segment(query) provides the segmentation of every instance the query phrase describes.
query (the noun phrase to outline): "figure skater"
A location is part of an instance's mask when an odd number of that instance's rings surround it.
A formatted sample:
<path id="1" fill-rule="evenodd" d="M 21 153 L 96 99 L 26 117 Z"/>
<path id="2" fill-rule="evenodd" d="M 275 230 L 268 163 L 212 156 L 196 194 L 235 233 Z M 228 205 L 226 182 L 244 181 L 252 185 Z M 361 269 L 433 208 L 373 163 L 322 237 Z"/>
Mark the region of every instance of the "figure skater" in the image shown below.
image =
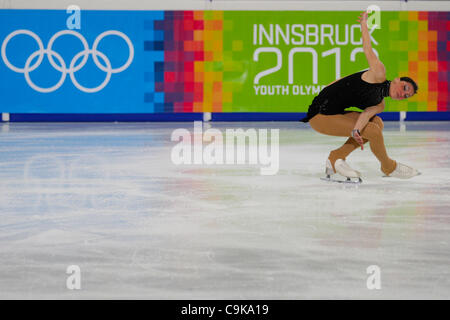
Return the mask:
<path id="1" fill-rule="evenodd" d="M 363 45 L 363 50 L 369 64 L 370 69 L 347 76 L 328 85 L 314 99 L 308 110 L 307 117 L 300 121 L 309 122 L 314 130 L 320 133 L 333 136 L 349 137 L 343 146 L 331 152 L 326 162 L 326 173 L 328 181 L 332 175 L 338 173 L 350 180 L 355 177 L 361 183 L 361 174 L 349 166 L 345 161 L 346 157 L 359 146 L 364 150 L 364 144 L 369 141 L 371 150 L 381 164 L 381 170 L 386 176 L 406 179 L 420 174 L 417 170 L 391 159 L 386 152 L 382 131 L 384 126 L 381 118 L 376 115 L 384 110 L 385 105 L 384 98 L 389 97 L 396 100 L 406 99 L 414 95 L 418 89 L 417 84 L 409 77 L 396 78 L 392 81 L 386 80 L 386 72 L 385 67 L 375 54 L 372 48 L 367 23 L 368 15 L 366 11 L 360 15 L 358 21 L 361 25 Z M 349 112 L 343 110 L 351 106 L 360 108 L 364 112 Z"/>

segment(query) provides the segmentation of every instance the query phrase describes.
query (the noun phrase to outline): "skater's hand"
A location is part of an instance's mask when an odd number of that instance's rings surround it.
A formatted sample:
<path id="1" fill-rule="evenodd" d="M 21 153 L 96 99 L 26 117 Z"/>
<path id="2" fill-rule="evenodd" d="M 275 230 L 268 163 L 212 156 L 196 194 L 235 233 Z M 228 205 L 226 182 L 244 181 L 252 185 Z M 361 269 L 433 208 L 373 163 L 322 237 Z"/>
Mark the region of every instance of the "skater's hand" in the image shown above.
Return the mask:
<path id="1" fill-rule="evenodd" d="M 361 147 L 361 150 L 365 149 L 364 148 L 364 143 L 363 139 L 360 134 L 359 130 L 356 129 L 352 131 L 352 136 Z"/>
<path id="2" fill-rule="evenodd" d="M 367 26 L 368 12 L 364 11 L 366 12 L 361 13 L 360 16 L 357 21 L 363 26 L 363 25 Z"/>

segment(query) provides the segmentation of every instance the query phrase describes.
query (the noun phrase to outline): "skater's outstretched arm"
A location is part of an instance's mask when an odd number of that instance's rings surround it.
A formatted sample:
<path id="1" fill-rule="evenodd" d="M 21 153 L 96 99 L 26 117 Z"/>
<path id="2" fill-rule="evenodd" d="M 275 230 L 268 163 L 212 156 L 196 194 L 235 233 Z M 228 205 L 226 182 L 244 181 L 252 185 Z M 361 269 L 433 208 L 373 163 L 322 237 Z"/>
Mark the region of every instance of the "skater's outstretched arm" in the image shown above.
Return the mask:
<path id="1" fill-rule="evenodd" d="M 371 118 L 375 115 L 382 112 L 384 109 L 385 105 L 383 100 L 380 104 L 366 108 L 363 112 L 361 112 L 352 131 L 351 135 L 358 143 L 361 147 L 361 151 L 365 148 L 363 147 L 364 143 L 363 139 L 360 134 L 360 133 L 365 127 Z"/>
<path id="2" fill-rule="evenodd" d="M 367 12 L 363 12 L 359 17 L 358 21 L 361 25 L 362 38 L 363 44 L 363 50 L 370 67 L 369 69 L 368 76 L 372 81 L 377 82 L 383 82 L 386 78 L 386 71 L 384 66 L 375 53 L 372 47 L 371 42 L 370 35 L 367 24 L 367 20 L 368 14 Z"/>

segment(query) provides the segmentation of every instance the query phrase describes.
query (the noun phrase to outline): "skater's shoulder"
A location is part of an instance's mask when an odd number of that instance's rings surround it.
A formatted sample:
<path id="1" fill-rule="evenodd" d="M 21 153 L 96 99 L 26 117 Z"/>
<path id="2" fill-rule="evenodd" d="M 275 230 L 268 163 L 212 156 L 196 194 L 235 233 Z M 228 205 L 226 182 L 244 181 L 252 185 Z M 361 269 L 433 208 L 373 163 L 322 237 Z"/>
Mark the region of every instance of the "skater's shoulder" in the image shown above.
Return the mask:
<path id="1" fill-rule="evenodd" d="M 378 83 L 382 83 L 387 80 L 386 79 L 386 72 L 383 65 L 383 69 L 376 70 L 370 69 L 361 74 L 361 79 L 366 82 L 373 84 Z"/>

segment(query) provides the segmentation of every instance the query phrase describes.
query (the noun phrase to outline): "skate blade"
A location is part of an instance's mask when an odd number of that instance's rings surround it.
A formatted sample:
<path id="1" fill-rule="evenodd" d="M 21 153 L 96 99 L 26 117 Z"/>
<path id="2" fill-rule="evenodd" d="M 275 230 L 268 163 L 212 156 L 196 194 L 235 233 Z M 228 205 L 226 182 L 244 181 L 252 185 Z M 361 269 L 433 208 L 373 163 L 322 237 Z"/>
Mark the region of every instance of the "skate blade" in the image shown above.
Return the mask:
<path id="1" fill-rule="evenodd" d="M 405 178 L 401 180 L 406 180 L 412 178 L 416 176 L 418 176 L 422 175 L 422 172 L 418 172 L 415 176 L 409 178 Z M 393 177 L 385 175 L 383 175 L 382 178 L 393 178 Z"/>
<path id="2" fill-rule="evenodd" d="M 353 179 L 359 179 L 357 180 L 353 180 L 350 178 L 345 179 L 347 180 L 340 180 L 332 178 L 330 177 L 332 176 L 326 176 L 328 177 L 320 178 L 320 179 L 324 181 L 331 182 L 346 184 L 349 184 L 358 185 L 362 183 L 362 179 L 360 178 L 353 178 Z"/>

